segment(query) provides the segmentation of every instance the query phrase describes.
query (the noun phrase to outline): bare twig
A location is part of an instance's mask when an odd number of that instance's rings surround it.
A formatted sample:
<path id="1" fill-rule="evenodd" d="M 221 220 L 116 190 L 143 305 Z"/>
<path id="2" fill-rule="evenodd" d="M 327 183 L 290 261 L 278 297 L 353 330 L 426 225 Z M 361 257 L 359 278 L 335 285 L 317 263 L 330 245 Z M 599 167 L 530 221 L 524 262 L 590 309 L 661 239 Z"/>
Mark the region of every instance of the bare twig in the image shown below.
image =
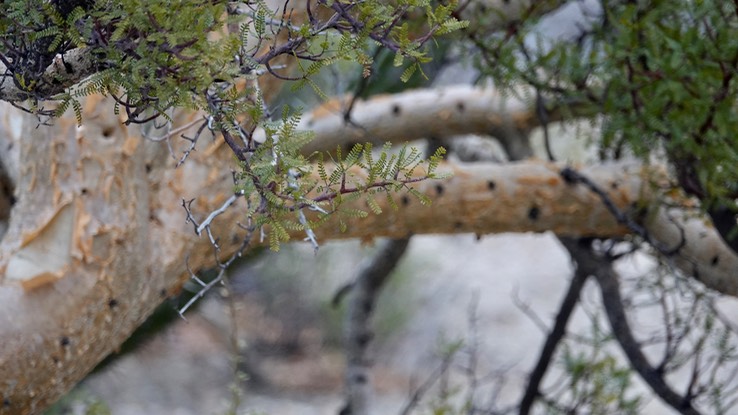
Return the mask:
<path id="1" fill-rule="evenodd" d="M 400 412 L 400 415 L 409 415 L 413 409 L 417 407 L 418 404 L 423 397 L 430 389 L 450 368 L 454 358 L 454 354 L 447 354 L 436 369 L 430 373 L 426 379 L 419 385 L 413 388 L 408 400 Z"/>
<path id="2" fill-rule="evenodd" d="M 609 258 L 597 257 L 592 251 L 580 250 L 570 250 L 573 259 L 577 264 L 578 272 L 596 277 L 602 294 L 602 299 L 606 314 L 611 325 L 613 334 L 625 353 L 632 367 L 662 400 L 680 413 L 686 415 L 699 415 L 700 413 L 692 404 L 692 396 L 683 396 L 674 391 L 666 382 L 663 372 L 652 366 L 641 350 L 641 346 L 635 338 L 627 320 L 624 309 L 617 275 Z"/>
<path id="3" fill-rule="evenodd" d="M 479 386 L 479 381 L 477 373 L 479 345 L 478 320 L 478 314 L 479 294 L 475 292 L 469 305 L 467 315 L 467 321 L 469 332 L 469 339 L 464 350 L 468 357 L 464 371 L 468 382 L 467 389 L 467 395 L 465 401 L 471 405 L 475 402 L 475 395 Z"/>
<path id="4" fill-rule="evenodd" d="M 661 253 L 668 257 L 677 253 L 680 249 L 684 247 L 686 240 L 683 229 L 681 229 L 682 237 L 679 243 L 675 248 L 668 248 L 651 237 L 646 229 L 620 210 L 615 204 L 611 197 L 596 183 L 581 173 L 570 167 L 565 167 L 560 173 L 563 179 L 572 184 L 583 184 L 600 198 L 602 202 L 608 210 L 619 223 L 625 225 L 633 232 L 641 237 Z"/>
<path id="5" fill-rule="evenodd" d="M 242 256 L 243 252 L 249 247 L 253 233 L 253 230 L 244 237 L 240 246 L 237 251 L 224 262 L 219 262 L 218 267 L 219 271 L 215 278 L 203 286 L 192 298 L 188 300 L 186 304 L 178 310 L 181 317 L 184 318 L 184 314 L 190 307 L 207 293 L 211 288 L 220 283 L 222 283 L 228 269 L 233 262 Z M 191 278 L 195 279 L 203 283 L 195 274 L 191 274 Z"/>
<path id="6" fill-rule="evenodd" d="M 232 195 L 225 201 L 221 207 L 211 212 L 205 220 L 197 226 L 196 232 L 199 236 L 204 229 L 205 230 L 209 228 L 212 221 L 219 215 L 225 212 L 236 200 L 244 195 L 244 191 L 238 191 Z M 188 214 L 188 220 L 192 216 Z"/>
<path id="7" fill-rule="evenodd" d="M 187 265 L 187 269 L 190 274 L 190 278 L 196 282 L 201 287 L 198 291 L 179 311 L 181 317 L 197 300 L 201 298 L 213 287 L 217 284 L 222 283 L 227 270 L 234 261 L 242 256 L 249 246 L 255 229 L 253 225 L 246 226 L 239 224 L 240 228 L 245 230 L 247 234 L 243 237 L 240 247 L 225 261 L 221 261 L 219 255 L 220 251 L 220 247 L 216 239 L 211 232 L 211 226 L 214 219 L 225 212 L 231 207 L 236 200 L 244 195 L 244 191 L 237 191 L 217 209 L 211 212 L 202 222 L 198 223 L 193 214 L 191 208 L 194 199 L 187 201 L 183 200 L 182 205 L 186 212 L 186 222 L 193 224 L 194 230 L 197 235 L 201 235 L 204 230 L 207 233 L 214 252 L 213 252 L 218 269 L 218 273 L 214 279 L 205 284 Z"/>

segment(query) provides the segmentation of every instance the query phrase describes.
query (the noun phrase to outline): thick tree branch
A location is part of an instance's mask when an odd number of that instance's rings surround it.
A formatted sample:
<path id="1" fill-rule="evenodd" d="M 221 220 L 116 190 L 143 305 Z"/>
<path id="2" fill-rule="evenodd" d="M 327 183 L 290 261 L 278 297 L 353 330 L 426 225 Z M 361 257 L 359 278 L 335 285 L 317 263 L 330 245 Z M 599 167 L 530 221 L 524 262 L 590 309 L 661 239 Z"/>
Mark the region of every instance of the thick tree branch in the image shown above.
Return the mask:
<path id="1" fill-rule="evenodd" d="M 351 114 L 351 123 L 346 123 L 344 112 L 352 100 L 348 98 L 332 100 L 302 117 L 297 129 L 314 131 L 316 138 L 303 149 L 306 154 L 320 150 L 330 150 L 355 142 L 370 142 L 381 145 L 386 142 L 399 143 L 412 140 L 431 137 L 440 138 L 469 134 L 478 134 L 508 137 L 511 129 L 526 133 L 538 126 L 539 122 L 534 111 L 524 100 L 513 96 L 503 96 L 496 88 L 483 88 L 464 85 L 458 85 L 444 88 L 420 89 L 387 96 L 378 96 L 368 100 L 355 102 Z M 554 122 L 561 119 L 563 113 L 553 110 L 549 115 L 549 122 Z M 263 141 L 264 131 L 256 131 L 255 138 L 259 141 Z"/>
<path id="2" fill-rule="evenodd" d="M 516 154 L 530 150 L 522 145 L 526 142 L 517 138 L 527 136 L 533 129 L 541 126 L 541 121 L 536 113 L 536 108 L 525 96 L 503 95 L 498 89 L 463 85 L 456 85 L 447 87 L 427 89 L 418 89 L 396 94 L 375 96 L 369 99 L 356 101 L 349 97 L 331 100 L 303 116 L 297 126 L 298 130 L 315 132 L 315 138 L 302 149 L 306 155 L 316 151 L 332 151 L 338 146 L 369 142 L 379 146 L 387 142 L 399 143 L 431 137 L 440 139 L 461 136 L 467 134 L 489 135 L 498 139 L 507 152 Z M 584 104 L 572 103 L 547 109 L 546 123 L 554 123 L 572 116 L 588 117 L 593 115 L 593 109 Z M 259 129 L 254 132 L 255 141 L 264 141 L 264 131 Z M 345 113 L 351 105 L 351 123 L 345 121 Z"/>
<path id="3" fill-rule="evenodd" d="M 484 24 L 484 29 L 488 31 L 492 29 L 502 28 L 516 21 L 521 21 L 531 17 L 541 16 L 560 7 L 568 1 L 566 0 L 520 0 L 516 1 L 502 0 L 470 0 L 466 2 L 460 2 L 460 14 L 462 18 L 469 20 L 473 26 L 481 13 L 485 15 Z"/>
<path id="4" fill-rule="evenodd" d="M 184 258 L 188 256 L 192 270 L 214 265 L 210 238 L 193 234 L 179 207 L 182 199 L 194 199 L 193 212 L 203 218 L 223 205 L 232 192 L 230 173 L 222 168 L 232 162 L 232 153 L 219 141 L 212 143 L 202 140 L 187 162 L 176 169 L 165 145 L 142 140 L 135 129 L 121 127 L 122 120 L 112 115 L 109 104 L 94 96 L 85 103 L 85 127 L 77 128 L 75 119 L 62 118 L 54 129 L 36 128 L 36 118 L 15 113 L 12 121 L 0 124 L 3 147 L 16 146 L 20 152 L 3 154 L 17 170 L 10 173 L 20 191 L 7 234 L 0 244 L 0 331 L 0 393 L 3 398 L 0 414 L 25 414 L 39 411 L 79 381 L 94 365 L 113 350 L 140 324 L 165 297 L 177 292 L 189 276 Z M 562 235 L 609 237 L 627 233 L 589 190 L 563 182 L 559 174 L 562 165 L 535 162 L 506 165 L 444 166 L 455 175 L 450 180 L 420 183 L 417 188 L 433 199 L 433 206 L 425 207 L 409 196 L 395 195 L 401 210 L 394 211 L 383 203 L 384 214 L 350 222 L 346 233 L 340 233 L 334 221 L 316 230 L 319 241 L 337 238 L 405 237 L 417 233 L 452 233 L 541 232 L 550 230 Z M 738 257 L 725 247 L 716 233 L 688 211 L 658 209 L 643 222 L 651 235 L 666 244 L 681 246 L 673 261 L 709 286 L 731 295 L 738 295 L 738 282 L 734 277 Z M 641 165 L 620 163 L 579 170 L 603 187 L 621 210 L 658 203 Z M 218 238 L 224 258 L 238 248 L 244 232 L 233 224 L 244 217 L 238 201 L 211 222 L 211 233 Z M 198 115 L 192 114 L 175 118 L 175 125 L 184 125 Z M 367 208 L 361 199 L 353 207 Z"/>

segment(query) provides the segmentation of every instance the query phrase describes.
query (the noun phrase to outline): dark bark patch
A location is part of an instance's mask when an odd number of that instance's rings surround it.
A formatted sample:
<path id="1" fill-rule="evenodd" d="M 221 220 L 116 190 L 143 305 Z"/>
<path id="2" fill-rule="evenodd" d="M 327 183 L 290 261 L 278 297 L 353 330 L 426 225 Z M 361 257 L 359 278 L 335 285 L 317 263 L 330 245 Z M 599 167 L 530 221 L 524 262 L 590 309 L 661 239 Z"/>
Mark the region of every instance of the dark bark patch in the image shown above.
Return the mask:
<path id="1" fill-rule="evenodd" d="M 701 276 L 698 269 L 696 265 L 694 265 L 693 268 L 692 273 L 692 277 L 697 280 L 700 281 L 701 281 Z"/>
<path id="2" fill-rule="evenodd" d="M 464 224 L 462 222 L 458 221 L 457 220 L 454 224 L 454 228 L 458 230 L 463 228 Z"/>
<path id="3" fill-rule="evenodd" d="M 357 343 L 360 347 L 364 347 L 365 346 L 370 342 L 372 337 L 371 333 L 364 333 L 357 336 Z"/>
<path id="4" fill-rule="evenodd" d="M 368 301 L 363 304 L 363 311 L 367 314 L 371 313 L 371 312 L 373 309 L 373 304 L 369 301 Z"/>

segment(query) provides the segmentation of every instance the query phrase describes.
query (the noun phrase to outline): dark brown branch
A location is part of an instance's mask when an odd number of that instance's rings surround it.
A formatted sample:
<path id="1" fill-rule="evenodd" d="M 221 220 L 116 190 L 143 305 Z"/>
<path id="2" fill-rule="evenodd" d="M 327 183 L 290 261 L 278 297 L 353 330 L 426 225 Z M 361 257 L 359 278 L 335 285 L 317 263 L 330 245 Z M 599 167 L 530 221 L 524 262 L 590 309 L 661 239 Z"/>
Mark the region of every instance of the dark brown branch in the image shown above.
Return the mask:
<path id="1" fill-rule="evenodd" d="M 547 337 L 542 349 L 535 367 L 528 377 L 528 384 L 520 403 L 519 415 L 525 415 L 529 414 L 535 401 L 540 394 L 540 385 L 549 366 L 553 359 L 554 354 L 558 345 L 566 334 L 566 328 L 569 320 L 575 308 L 578 303 L 580 294 L 588 277 L 589 276 L 580 269 L 576 269 L 566 294 L 559 308 L 559 311 L 556 317 L 554 326 Z M 560 240 L 569 251 L 583 249 L 576 240 L 569 238 L 560 238 Z"/>
<path id="2" fill-rule="evenodd" d="M 738 253 L 738 215 L 736 211 L 724 205 L 720 205 L 714 207 L 708 208 L 707 212 L 711 219 L 714 226 L 724 241 L 734 252 Z"/>
<path id="3" fill-rule="evenodd" d="M 597 280 L 601 291 L 603 304 L 615 338 L 621 346 L 632 367 L 660 398 L 667 404 L 683 415 L 699 415 L 700 413 L 692 404 L 691 397 L 680 395 L 669 386 L 664 377 L 664 373 L 653 366 L 645 356 L 629 325 L 624 309 L 617 275 L 612 266 L 611 261 L 607 258 L 599 258 L 590 250 L 576 250 L 570 250 L 572 258 L 576 263 L 578 271 L 584 274 L 594 276 Z"/>
<path id="4" fill-rule="evenodd" d="M 567 183 L 574 184 L 580 183 L 585 185 L 588 189 L 597 195 L 608 210 L 619 223 L 626 226 L 635 234 L 642 238 L 662 254 L 668 257 L 678 253 L 686 242 L 682 231 L 682 237 L 678 244 L 673 248 L 668 248 L 658 241 L 654 240 L 649 234 L 647 230 L 619 208 L 605 190 L 597 184 L 571 167 L 565 167 L 560 173 L 562 177 Z"/>

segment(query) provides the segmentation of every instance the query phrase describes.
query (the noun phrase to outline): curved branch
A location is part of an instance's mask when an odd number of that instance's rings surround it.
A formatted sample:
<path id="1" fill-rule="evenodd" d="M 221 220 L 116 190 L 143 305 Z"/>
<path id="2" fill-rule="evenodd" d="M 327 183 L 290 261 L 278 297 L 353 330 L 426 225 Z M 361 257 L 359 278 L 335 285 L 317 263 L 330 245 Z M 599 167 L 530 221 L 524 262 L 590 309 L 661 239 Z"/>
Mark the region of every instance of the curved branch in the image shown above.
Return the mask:
<path id="1" fill-rule="evenodd" d="M 19 159 L 5 164 L 18 169 L 10 173 L 21 192 L 10 219 L 9 228 L 0 245 L 0 391 L 3 398 L 0 414 L 24 414 L 37 412 L 72 387 L 99 361 L 116 348 L 166 297 L 177 292 L 189 276 L 184 258 L 189 255 L 189 265 L 195 270 L 215 264 L 208 236 L 196 237 L 179 208 L 182 199 L 195 199 L 192 213 L 203 217 L 220 207 L 233 192 L 231 174 L 222 167 L 233 162 L 231 151 L 219 140 L 214 143 L 201 139 L 185 164 L 176 169 L 165 144 L 143 140 L 134 128 L 124 128 L 100 97 L 91 97 L 84 103 L 86 126 L 79 128 L 71 117 L 59 119 L 55 129 L 36 128 L 36 119 L 26 114 L 0 124 L 0 139 L 21 149 L 2 156 Z M 403 237 L 419 233 L 553 232 L 571 236 L 621 236 L 627 233 L 589 190 L 566 184 L 558 174 L 562 166 L 538 161 L 506 165 L 482 164 L 475 166 L 447 165 L 443 168 L 455 174 L 450 180 L 418 183 L 417 189 L 433 199 L 433 206 L 423 207 L 413 198 L 395 195 L 401 209 L 395 212 L 386 203 L 380 204 L 385 213 L 350 222 L 346 233 L 341 233 L 334 219 L 315 231 L 320 241 L 339 238 Z M 644 222 L 651 236 L 673 246 L 685 239 L 673 261 L 712 288 L 738 296 L 738 282 L 734 277 L 738 258 L 704 222 L 687 211 L 659 209 Z M 620 163 L 581 169 L 583 173 L 604 188 L 621 210 L 657 202 L 641 165 Z M 242 209 L 228 209 L 209 224 L 224 257 L 237 250 L 244 233 L 233 224 L 242 218 Z M 176 117 L 175 125 L 186 125 L 199 115 L 191 114 Z M 367 209 L 366 202 L 358 199 L 352 207 Z"/>
<path id="2" fill-rule="evenodd" d="M 540 394 L 540 385 L 553 359 L 554 354 L 558 345 L 566 334 L 566 328 L 570 318 L 575 308 L 579 301 L 580 294 L 589 275 L 583 272 L 578 269 L 573 276 L 555 319 L 555 324 L 547 336 L 536 365 L 528 377 L 528 382 L 524 393 L 521 399 L 519 413 L 521 415 L 527 415 L 531 412 L 533 405 Z M 571 249 L 579 249 L 576 245 L 577 241 L 565 238 L 560 239 L 571 253 Z"/>
<path id="3" fill-rule="evenodd" d="M 640 345 L 634 336 L 628 322 L 623 306 L 623 301 L 620 295 L 618 277 L 612 267 L 611 263 L 603 259 L 594 258 L 592 251 L 572 249 L 571 253 L 578 266 L 578 271 L 595 276 L 599 284 L 602 295 L 603 304 L 614 335 L 631 363 L 631 367 L 635 369 L 641 377 L 663 401 L 683 415 L 701 415 L 693 406 L 690 399 L 677 393 L 667 384 L 662 372 L 652 366 L 642 351 Z"/>
<path id="4" fill-rule="evenodd" d="M 512 97 L 505 97 L 496 89 L 461 85 L 443 88 L 414 90 L 389 96 L 379 96 L 355 102 L 351 114 L 351 123 L 346 123 L 345 110 L 353 100 L 349 98 L 331 100 L 301 118 L 297 129 L 315 132 L 315 138 L 302 149 L 307 154 L 320 150 L 331 150 L 340 145 L 355 142 L 370 142 L 381 145 L 386 142 L 398 143 L 432 136 L 438 138 L 469 134 L 503 135 L 506 130 L 512 128 L 528 131 L 538 125 L 535 114 L 523 100 Z M 257 130 L 253 137 L 258 141 L 264 141 L 264 130 Z"/>

